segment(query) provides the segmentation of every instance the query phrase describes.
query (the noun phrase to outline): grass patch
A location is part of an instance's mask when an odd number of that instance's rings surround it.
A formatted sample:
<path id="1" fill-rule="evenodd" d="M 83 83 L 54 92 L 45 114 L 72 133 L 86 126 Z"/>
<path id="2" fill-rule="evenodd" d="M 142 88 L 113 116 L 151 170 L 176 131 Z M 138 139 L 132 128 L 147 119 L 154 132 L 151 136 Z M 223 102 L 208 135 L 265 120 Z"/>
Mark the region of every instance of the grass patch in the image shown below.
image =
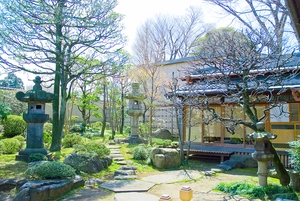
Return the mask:
<path id="1" fill-rule="evenodd" d="M 252 198 L 259 199 L 267 201 L 268 200 L 274 200 L 277 198 L 287 199 L 298 200 L 297 194 L 294 191 L 291 186 L 281 186 L 277 184 L 272 183 L 267 186 L 268 187 L 258 186 L 251 182 L 247 181 L 248 182 L 243 182 L 223 183 L 223 182 L 217 185 L 215 189 L 232 195 L 238 195 L 243 196 L 248 198 Z"/>
<path id="2" fill-rule="evenodd" d="M 22 178 L 24 177 L 23 173 L 27 170 L 27 166 L 28 164 L 26 162 L 18 161 L 15 160 L 16 155 L 14 154 L 6 154 L 4 155 L 0 155 L 0 162 L 1 160 L 0 167 L 0 178 Z"/>

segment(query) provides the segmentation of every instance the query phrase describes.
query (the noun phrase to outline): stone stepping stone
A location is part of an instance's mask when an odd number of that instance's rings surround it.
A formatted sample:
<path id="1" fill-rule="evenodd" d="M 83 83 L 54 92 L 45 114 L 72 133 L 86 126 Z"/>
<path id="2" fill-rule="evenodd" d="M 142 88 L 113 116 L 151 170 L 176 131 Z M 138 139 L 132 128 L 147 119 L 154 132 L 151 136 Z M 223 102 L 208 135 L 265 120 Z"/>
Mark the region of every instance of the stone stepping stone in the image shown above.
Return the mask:
<path id="1" fill-rule="evenodd" d="M 121 154 L 111 154 L 109 155 L 113 158 L 122 158 L 124 156 Z"/>
<path id="2" fill-rule="evenodd" d="M 136 170 L 118 170 L 114 172 L 114 176 L 125 175 L 136 175 Z"/>
<path id="3" fill-rule="evenodd" d="M 121 154 L 120 150 L 116 149 L 117 150 L 113 149 L 109 151 L 111 152 L 109 153 L 114 154 Z"/>
<path id="4" fill-rule="evenodd" d="M 118 158 L 113 158 L 114 161 L 124 161 L 124 157 L 116 157 Z"/>
<path id="5" fill-rule="evenodd" d="M 132 161 L 128 161 L 122 160 L 124 161 L 116 161 L 116 164 L 121 165 L 127 165 L 132 164 Z"/>
<path id="6" fill-rule="evenodd" d="M 135 175 L 117 175 L 119 176 L 115 176 L 114 179 L 117 180 L 133 180 L 139 178 Z"/>
<path id="7" fill-rule="evenodd" d="M 123 166 L 119 169 L 124 170 L 137 170 L 137 167 L 131 166 Z"/>
<path id="8" fill-rule="evenodd" d="M 120 149 L 121 147 L 122 146 L 114 145 L 107 145 L 106 147 L 109 149 Z"/>
<path id="9" fill-rule="evenodd" d="M 105 182 L 104 180 L 96 178 L 92 178 L 88 180 L 85 182 L 86 187 L 87 186 L 92 186 L 99 185 Z"/>
<path id="10" fill-rule="evenodd" d="M 138 180 L 112 180 L 99 185 L 103 188 L 116 192 L 146 192 L 155 185 L 155 183 Z"/>

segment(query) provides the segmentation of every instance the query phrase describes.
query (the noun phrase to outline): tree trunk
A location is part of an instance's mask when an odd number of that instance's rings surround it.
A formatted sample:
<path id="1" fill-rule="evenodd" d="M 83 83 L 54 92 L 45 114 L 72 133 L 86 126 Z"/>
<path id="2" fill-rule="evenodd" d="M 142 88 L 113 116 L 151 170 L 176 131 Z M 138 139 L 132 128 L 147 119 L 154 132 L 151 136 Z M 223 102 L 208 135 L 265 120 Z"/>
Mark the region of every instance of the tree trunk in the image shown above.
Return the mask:
<path id="1" fill-rule="evenodd" d="M 281 161 L 274 147 L 271 142 L 271 152 L 274 156 L 273 161 L 274 168 L 275 168 L 279 178 L 280 182 L 280 183 L 282 186 L 286 186 L 289 185 L 290 181 L 290 177 L 289 174 L 285 168 L 283 163 Z"/>
<path id="2" fill-rule="evenodd" d="M 56 17 L 57 19 L 55 27 L 56 29 L 55 38 L 56 36 L 56 45 L 55 43 L 56 49 L 56 65 L 55 69 L 54 88 L 54 93 L 55 97 L 52 104 L 53 114 L 53 122 L 52 137 L 52 141 L 50 149 L 50 151 L 60 151 L 61 149 L 61 131 L 59 128 L 60 121 L 59 118 L 59 108 L 60 92 L 60 87 L 61 77 L 60 73 L 63 68 L 64 62 L 62 50 L 62 40 L 61 40 L 63 35 L 62 32 L 62 25 L 63 11 L 64 1 L 60 0 L 59 2 L 58 0 L 58 5 Z"/>
<path id="3" fill-rule="evenodd" d="M 124 103 L 125 105 L 124 98 L 124 94 L 123 89 L 122 87 L 121 100 L 121 120 L 120 131 L 119 129 L 120 134 L 123 134 L 124 123 L 125 119 L 125 108 Z"/>
<path id="4" fill-rule="evenodd" d="M 101 132 L 100 136 L 103 137 L 104 137 L 104 133 L 105 133 L 107 118 L 106 120 L 106 85 L 104 82 L 103 91 L 103 102 L 102 117 L 102 125 Z"/>
<path id="5" fill-rule="evenodd" d="M 62 150 L 61 149 L 61 137 L 59 133 L 59 98 L 60 100 L 59 91 L 60 79 L 58 73 L 56 73 L 55 78 L 54 87 L 54 91 L 55 97 L 52 103 L 52 108 L 53 112 L 52 117 L 52 141 L 50 149 L 51 152 L 58 151 Z M 58 70 L 57 72 L 59 72 Z"/>

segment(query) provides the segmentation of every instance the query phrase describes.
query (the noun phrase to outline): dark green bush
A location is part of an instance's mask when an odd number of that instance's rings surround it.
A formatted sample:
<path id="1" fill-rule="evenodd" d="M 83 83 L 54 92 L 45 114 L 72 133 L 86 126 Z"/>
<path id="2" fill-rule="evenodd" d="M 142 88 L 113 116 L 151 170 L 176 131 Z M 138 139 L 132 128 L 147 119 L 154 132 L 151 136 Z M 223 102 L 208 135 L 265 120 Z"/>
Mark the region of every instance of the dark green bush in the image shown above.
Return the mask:
<path id="1" fill-rule="evenodd" d="M 264 187 L 246 183 L 247 182 L 242 182 L 224 183 L 222 182 L 216 186 L 216 189 L 228 194 L 235 195 L 239 195 L 248 197 L 253 198 L 258 198 L 264 200 L 274 200 L 279 197 L 283 199 L 287 199 L 298 200 L 297 196 L 293 190 L 292 187 L 288 186 L 281 186 L 273 184 L 269 184 L 268 186 Z"/>
<path id="2" fill-rule="evenodd" d="M 62 142 L 62 144 L 65 148 L 69 148 L 74 146 L 76 144 L 83 144 L 83 140 L 82 137 L 76 134 L 67 134 L 64 138 Z"/>
<path id="3" fill-rule="evenodd" d="M 12 154 L 16 153 L 21 150 L 22 146 L 22 144 L 18 139 L 10 138 L 6 138 L 8 139 L 4 139 L 0 141 L 0 152 L 2 152 L 4 154 Z"/>
<path id="4" fill-rule="evenodd" d="M 165 148 L 166 147 L 170 147 L 172 142 L 172 140 L 167 139 L 153 138 L 152 137 L 152 142 L 154 146 L 160 146 Z"/>
<path id="5" fill-rule="evenodd" d="M 73 126 L 72 124 L 72 128 L 71 126 L 70 132 L 75 133 L 81 133 L 85 131 L 85 127 L 83 125 L 79 124 L 74 124 Z"/>
<path id="6" fill-rule="evenodd" d="M 43 161 L 48 160 L 46 156 L 44 154 L 38 153 L 33 153 L 29 155 L 29 162 Z"/>
<path id="7" fill-rule="evenodd" d="M 138 160 L 147 160 L 150 155 L 150 149 L 147 148 L 146 145 L 142 144 L 140 145 L 139 145 L 134 148 L 133 149 L 133 159 Z"/>
<path id="8" fill-rule="evenodd" d="M 97 154 L 100 158 L 102 158 L 110 154 L 110 151 L 104 144 L 92 142 L 90 142 L 84 145 L 76 145 L 72 148 L 74 148 L 74 153 L 86 154 L 91 153 Z"/>
<path id="9" fill-rule="evenodd" d="M 102 122 L 95 122 L 91 124 L 91 128 L 94 130 L 99 130 L 100 131 L 102 127 Z"/>
<path id="10" fill-rule="evenodd" d="M 75 170 L 70 166 L 60 162 L 50 161 L 48 161 L 35 166 L 26 170 L 25 174 L 26 178 L 31 179 L 62 179 L 66 178 L 75 177 Z"/>
<path id="11" fill-rule="evenodd" d="M 23 134 L 26 129 L 26 123 L 21 116 L 14 115 L 10 115 L 6 118 L 8 119 L 3 123 L 4 133 L 4 137 L 10 138 L 15 136 L 18 135 Z"/>

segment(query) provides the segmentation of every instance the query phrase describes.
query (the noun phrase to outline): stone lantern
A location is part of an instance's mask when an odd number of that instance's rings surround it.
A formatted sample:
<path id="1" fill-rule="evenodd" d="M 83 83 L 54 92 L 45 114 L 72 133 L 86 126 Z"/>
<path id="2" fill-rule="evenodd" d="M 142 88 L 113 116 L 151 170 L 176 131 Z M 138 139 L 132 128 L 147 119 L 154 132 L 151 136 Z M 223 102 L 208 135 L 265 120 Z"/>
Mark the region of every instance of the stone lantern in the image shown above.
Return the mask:
<path id="1" fill-rule="evenodd" d="M 247 135 L 247 137 L 252 139 L 256 142 L 255 143 L 254 147 L 255 151 L 252 155 L 253 159 L 255 159 L 258 163 L 258 169 L 259 185 L 262 186 L 267 186 L 268 166 L 268 162 L 272 160 L 274 156 L 270 151 L 271 149 L 271 144 L 269 140 L 274 139 L 278 136 L 265 131 L 265 123 L 263 122 L 259 122 L 255 125 L 257 126 L 257 131 Z"/>
<path id="2" fill-rule="evenodd" d="M 138 118 L 143 114 L 142 102 L 146 97 L 145 95 L 140 93 L 139 88 L 139 83 L 132 83 L 132 92 L 126 95 L 125 98 L 129 100 L 129 103 L 127 113 L 131 118 L 131 132 L 129 138 L 126 139 L 127 142 L 131 144 L 135 144 L 143 142 L 143 141 L 139 136 L 138 122 Z"/>
<path id="3" fill-rule="evenodd" d="M 28 161 L 30 154 L 39 153 L 48 156 L 48 152 L 46 148 L 44 148 L 43 135 L 43 131 L 44 123 L 49 120 L 49 115 L 45 113 L 45 104 L 51 102 L 54 98 L 54 94 L 52 94 L 42 90 L 41 83 L 42 82 L 40 77 L 37 75 L 33 81 L 35 84 L 32 90 L 30 90 L 25 93 L 21 92 L 17 92 L 16 97 L 19 101 L 28 103 L 28 109 L 27 113 L 24 113 L 23 116 L 24 121 L 27 123 L 27 127 L 26 148 L 20 151 L 16 157 L 16 160 Z"/>

